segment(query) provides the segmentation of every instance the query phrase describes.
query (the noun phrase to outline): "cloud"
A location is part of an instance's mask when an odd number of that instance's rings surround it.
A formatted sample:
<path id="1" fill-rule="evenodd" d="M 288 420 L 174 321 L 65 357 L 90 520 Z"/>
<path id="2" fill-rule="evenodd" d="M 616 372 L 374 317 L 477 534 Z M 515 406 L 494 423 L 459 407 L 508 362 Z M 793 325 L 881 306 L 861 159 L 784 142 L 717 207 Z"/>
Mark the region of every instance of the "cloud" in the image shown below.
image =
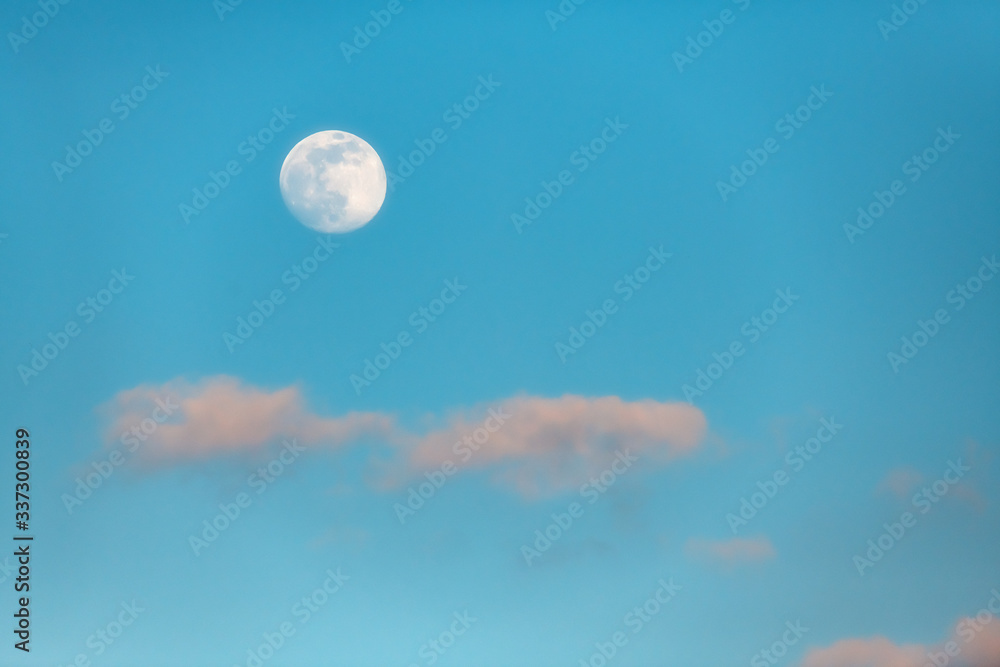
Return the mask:
<path id="1" fill-rule="evenodd" d="M 707 540 L 695 538 L 689 540 L 685 545 L 685 551 L 690 558 L 696 560 L 730 568 L 740 564 L 757 563 L 772 559 L 776 556 L 776 551 L 770 540 L 763 536 L 751 538 L 734 538 L 727 540 Z"/>
<path id="2" fill-rule="evenodd" d="M 920 492 L 920 486 L 927 478 L 913 467 L 901 467 L 890 470 L 877 486 L 879 492 L 892 494 L 897 500 L 905 501 L 911 499 L 916 493 Z M 972 482 L 965 480 L 954 485 L 948 497 L 964 502 L 980 512 L 986 510 L 987 502 Z M 923 488 L 929 488 L 929 484 Z"/>
<path id="3" fill-rule="evenodd" d="M 988 505 L 986 498 L 981 494 L 973 483 L 963 481 L 955 485 L 953 493 L 955 498 L 965 502 L 979 512 L 985 511 Z"/>
<path id="4" fill-rule="evenodd" d="M 488 468 L 495 471 L 496 478 L 512 485 L 526 495 L 536 495 L 576 485 L 604 469 L 618 450 L 627 450 L 641 460 L 661 464 L 694 452 L 704 439 L 707 427 L 704 415 L 688 403 L 670 403 L 647 400 L 628 402 L 614 396 L 594 398 L 566 395 L 559 398 L 521 396 L 508 399 L 489 409 L 480 408 L 452 415 L 443 427 L 411 439 L 405 467 L 411 471 L 430 470 L 450 459 L 468 468 Z"/>
<path id="5" fill-rule="evenodd" d="M 904 467 L 906 468 L 896 468 L 888 472 L 878 486 L 879 490 L 890 493 L 899 499 L 906 499 L 910 497 L 911 493 L 924 479 L 923 475 L 918 471 L 912 468 Z"/>
<path id="6" fill-rule="evenodd" d="M 516 396 L 491 405 L 453 412 L 444 417 L 430 416 L 421 432 L 403 429 L 392 414 L 355 411 L 342 416 L 321 416 L 309 410 L 298 386 L 269 390 L 255 387 L 229 376 L 214 376 L 195 383 L 175 379 L 160 386 L 144 385 L 121 392 L 101 409 L 108 416 L 107 444 L 142 440 L 140 455 L 146 461 L 162 465 L 263 450 L 285 439 L 295 439 L 304 444 L 336 448 L 350 446 L 366 440 L 389 446 L 389 459 L 374 463 L 378 485 L 391 488 L 434 469 L 450 459 L 457 468 L 489 470 L 497 481 L 529 496 L 554 492 L 577 485 L 608 467 L 618 451 L 627 451 L 646 465 L 660 465 L 695 452 L 706 436 L 707 422 L 700 410 L 686 403 L 658 402 L 650 399 L 629 402 L 614 396 L 592 398 L 570 395 L 554 398 Z"/>
<path id="7" fill-rule="evenodd" d="M 973 618 L 963 618 L 956 623 L 950 638 L 946 641 L 932 646 L 917 644 L 898 645 L 883 637 L 841 640 L 828 647 L 810 650 L 801 663 L 801 667 L 923 667 L 929 664 L 940 664 L 952 667 L 997 667 L 1000 663 L 1000 623 L 991 613 L 984 609 L 979 616 L 989 615 L 989 621 L 984 624 Z"/>
<path id="8" fill-rule="evenodd" d="M 390 436 L 395 428 L 392 418 L 376 413 L 353 412 L 341 417 L 331 418 L 321 417 L 309 412 L 299 389 L 293 386 L 270 392 L 244 384 L 235 377 L 215 376 L 194 384 L 179 379 L 160 386 L 144 385 L 121 392 L 102 409 L 111 419 L 106 434 L 108 442 L 120 441 L 126 443 L 129 436 L 140 441 L 143 458 L 165 463 L 257 450 L 286 438 L 293 438 L 307 444 L 321 443 L 338 446 L 366 437 Z"/>
<path id="9" fill-rule="evenodd" d="M 868 639 L 854 639 L 842 640 L 827 648 L 811 650 L 804 659 L 801 667 L 902 667 L 921 666 L 926 651 L 919 645 L 898 646 L 882 636 Z"/>

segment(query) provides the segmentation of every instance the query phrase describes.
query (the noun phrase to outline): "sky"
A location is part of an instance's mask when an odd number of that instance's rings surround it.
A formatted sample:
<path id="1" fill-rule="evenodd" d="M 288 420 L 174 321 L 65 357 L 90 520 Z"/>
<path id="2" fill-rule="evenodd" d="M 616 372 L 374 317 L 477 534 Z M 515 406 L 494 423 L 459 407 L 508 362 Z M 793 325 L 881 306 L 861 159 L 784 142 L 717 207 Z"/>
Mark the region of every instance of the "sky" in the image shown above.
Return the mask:
<path id="1" fill-rule="evenodd" d="M 0 11 L 0 136 L 0 371 L 4 512 L 13 508 L 17 429 L 30 433 L 30 653 L 7 631 L 2 665 L 551 665 L 889 667 L 1000 665 L 1000 562 L 998 474 L 1000 337 L 1000 165 L 1000 7 L 985 0 L 803 4 L 784 1 L 438 3 L 416 0 L 275 3 L 192 0 L 171 3 L 12 1 Z M 358 135 L 380 155 L 390 186 L 372 222 L 347 234 L 321 234 L 300 223 L 284 204 L 278 178 L 285 156 L 305 137 L 329 129 Z M 16 613 L 14 545 L 0 559 L 3 614 Z"/>

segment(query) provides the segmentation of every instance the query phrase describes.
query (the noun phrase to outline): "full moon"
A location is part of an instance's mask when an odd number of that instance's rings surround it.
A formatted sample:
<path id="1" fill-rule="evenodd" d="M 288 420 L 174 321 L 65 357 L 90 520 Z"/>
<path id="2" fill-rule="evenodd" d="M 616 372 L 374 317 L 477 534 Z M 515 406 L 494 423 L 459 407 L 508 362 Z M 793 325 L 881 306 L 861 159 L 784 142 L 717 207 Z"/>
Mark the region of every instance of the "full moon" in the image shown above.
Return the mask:
<path id="1" fill-rule="evenodd" d="M 378 213 L 385 199 L 387 178 L 383 165 L 376 151 L 363 139 L 347 132 L 328 130 L 312 134 L 295 145 L 284 160 L 279 177 L 281 193 L 288 209 L 303 224 L 321 233 L 346 233 L 364 226 Z"/>

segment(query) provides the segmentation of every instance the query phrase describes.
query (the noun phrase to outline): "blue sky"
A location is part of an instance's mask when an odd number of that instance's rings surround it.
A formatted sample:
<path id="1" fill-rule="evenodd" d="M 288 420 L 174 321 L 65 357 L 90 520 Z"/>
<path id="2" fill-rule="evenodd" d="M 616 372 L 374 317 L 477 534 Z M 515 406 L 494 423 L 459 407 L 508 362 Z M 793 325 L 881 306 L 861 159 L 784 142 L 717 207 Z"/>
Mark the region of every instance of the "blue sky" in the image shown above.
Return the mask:
<path id="1" fill-rule="evenodd" d="M 0 275 L 4 321 L 0 334 L 3 433 L 32 433 L 33 629 L 31 655 L 3 646 L 3 664 L 69 665 L 81 654 L 94 665 L 240 665 L 287 621 L 295 631 L 264 665 L 600 665 L 594 653 L 623 632 L 609 665 L 921 664 L 952 637 L 961 651 L 950 663 L 986 667 L 998 658 L 1000 624 L 993 620 L 966 642 L 960 629 L 1000 588 L 997 477 L 1000 281 L 987 280 L 1000 247 L 998 8 L 989 2 L 926 2 L 892 32 L 893 3 L 849 2 L 820 7 L 788 2 L 585 3 L 554 24 L 558 2 L 444 3 L 402 0 L 390 23 L 348 62 L 339 46 L 389 3 L 242 3 L 223 15 L 203 0 L 162 5 L 69 1 L 27 40 L 6 38 L 2 53 Z M 287 211 L 277 184 L 282 161 L 297 142 L 318 130 L 343 129 L 368 141 L 389 171 L 440 127 L 447 139 L 394 189 L 371 224 L 331 240 L 339 245 L 295 291 L 283 278 L 322 242 Z M 458 470 L 404 523 L 394 507 L 450 457 Z M 277 288 L 286 300 L 232 352 L 222 337 Z M 371 385 L 357 392 L 350 379 L 404 330 L 414 339 Z M 491 407 L 513 414 L 465 464 L 450 444 L 483 425 Z M 862 575 L 855 559 L 906 511 L 915 525 Z M 735 536 L 727 517 L 780 470 L 788 479 Z M 243 492 L 251 501 L 209 547 L 196 551 L 189 539 Z M 584 511 L 550 547 L 528 563 L 522 549 L 576 501 Z M 179 209 L 232 160 L 240 172 L 188 223 Z M 170 396 L 180 404 L 133 453 L 119 439 Z M 125 461 L 83 501 L 67 509 L 66 495 L 116 449 Z M 888 359 L 940 309 L 948 318 L 908 362 L 894 369 Z M 511 221 L 566 169 L 573 180 L 529 226 Z M 844 230 L 898 179 L 906 189 L 862 235 Z M 661 579 L 681 588 L 637 633 L 625 616 L 657 593 Z M 249 479 L 292 439 L 304 447 L 259 494 Z M 639 458 L 596 496 L 579 488 L 627 448 Z M 114 127 L 70 173 L 52 167 L 105 119 Z M 303 624 L 293 608 L 339 570 L 349 578 Z M 606 322 L 564 361 L 556 348 L 610 299 Z M 831 418 L 843 425 L 799 471 L 786 460 Z M 410 316 L 440 296 L 447 280 L 467 288 L 420 332 Z M 718 186 L 771 139 L 767 160 L 723 201 Z M 445 115 L 479 87 L 482 76 L 498 85 L 457 128 Z M 91 639 L 134 600 L 143 610 L 112 644 Z M 3 33 L 18 33 L 39 4 L 17 0 L 0 12 Z M 71 323 L 79 329 L 40 371 L 29 373 L 32 357 Z M 830 93 L 791 134 L 775 124 L 808 103 L 816 88 Z M 619 287 L 638 271 L 658 248 L 670 255 L 637 291 Z M 796 621 L 809 630 L 771 662 L 763 656 Z M 246 145 L 277 113 L 288 121 L 259 151 Z M 677 67 L 691 37 L 722 26 L 698 56 Z M 913 496 L 941 479 L 942 498 L 923 515 Z M 611 125 L 617 135 L 593 161 L 579 152 Z M 948 145 L 914 182 L 911 158 Z M 744 351 L 720 374 L 709 365 L 738 342 Z M 719 375 L 701 395 L 684 394 L 701 372 Z M 770 313 L 779 291 L 796 297 L 782 314 Z M 12 580 L 5 572 L 3 608 L 13 610 Z M 440 653 L 427 642 L 463 629 Z M 87 298 L 111 300 L 88 316 Z M 120 100 L 146 81 L 133 107 Z M 959 459 L 968 472 L 944 474 Z"/>

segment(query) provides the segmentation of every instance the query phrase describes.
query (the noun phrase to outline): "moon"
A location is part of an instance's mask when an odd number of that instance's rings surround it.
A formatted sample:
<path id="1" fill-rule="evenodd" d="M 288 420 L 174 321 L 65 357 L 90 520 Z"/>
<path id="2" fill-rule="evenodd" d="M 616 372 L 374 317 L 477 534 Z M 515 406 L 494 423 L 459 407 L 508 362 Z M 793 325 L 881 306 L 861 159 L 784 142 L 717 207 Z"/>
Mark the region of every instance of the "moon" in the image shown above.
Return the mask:
<path id="1" fill-rule="evenodd" d="M 295 145 L 284 160 L 279 177 L 281 193 L 287 208 L 305 226 L 323 233 L 346 233 L 364 226 L 378 213 L 385 199 L 387 179 L 384 167 L 377 153 L 366 141 L 348 132 L 333 130 L 327 130 L 310 135 Z"/>

